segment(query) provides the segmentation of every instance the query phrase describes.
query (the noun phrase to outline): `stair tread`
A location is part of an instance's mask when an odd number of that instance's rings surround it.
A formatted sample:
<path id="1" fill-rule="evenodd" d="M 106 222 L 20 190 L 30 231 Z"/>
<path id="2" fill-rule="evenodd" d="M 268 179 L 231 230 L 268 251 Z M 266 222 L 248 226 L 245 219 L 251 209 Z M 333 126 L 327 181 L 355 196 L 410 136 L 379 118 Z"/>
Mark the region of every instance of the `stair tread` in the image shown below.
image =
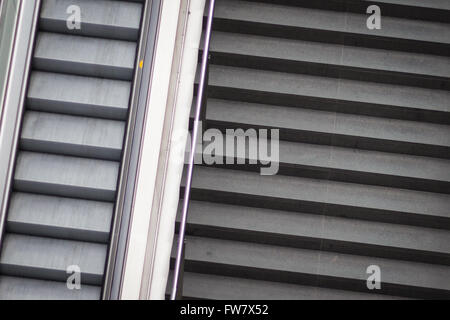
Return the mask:
<path id="1" fill-rule="evenodd" d="M 94 76 L 125 80 L 131 80 L 133 75 L 136 50 L 136 43 L 127 41 L 103 39 L 98 38 L 42 32 L 40 32 L 37 37 L 35 50 L 33 59 L 35 68 L 44 71 L 67 73 L 89 76 Z"/>
<path id="2" fill-rule="evenodd" d="M 14 185 L 17 190 L 31 192 L 44 192 L 55 195 L 84 197 L 95 200 L 114 200 L 119 167 L 119 163 L 111 161 L 81 158 L 22 151 L 18 156 L 16 170 L 14 178 Z"/>
<path id="3" fill-rule="evenodd" d="M 96 300 L 100 299 L 101 287 L 98 286 L 82 285 L 80 289 L 68 290 L 66 282 L 60 282 L 44 280 L 31 279 L 16 277 L 4 276 L 0 276 L 0 300 Z"/>
<path id="4" fill-rule="evenodd" d="M 450 161 L 445 159 L 438 159 L 434 158 L 365 150 L 339 147 L 324 145 L 285 141 L 279 141 L 279 157 L 278 162 L 281 167 L 285 166 L 289 168 L 296 167 L 300 170 L 315 169 L 328 174 L 329 179 L 333 179 L 333 172 L 344 171 L 348 174 L 353 173 L 365 178 L 368 185 L 371 180 L 367 174 L 386 175 L 392 180 L 396 178 L 408 178 L 409 180 L 418 179 L 422 184 L 424 180 L 429 180 L 433 182 L 441 182 L 446 184 L 450 182 Z M 245 146 L 245 150 L 246 154 L 244 158 L 247 164 L 251 160 L 261 160 L 261 156 L 257 155 L 249 155 L 249 145 L 258 145 L 258 140 L 251 136 Z M 217 157 L 225 157 L 227 153 L 220 149 L 208 149 L 203 152 L 203 156 Z M 226 134 L 221 136 L 225 144 L 227 140 L 234 139 L 237 135 L 228 135 Z M 433 192 L 446 192 L 446 190 L 441 190 L 436 186 Z M 200 146 L 195 150 L 198 154 L 202 153 Z M 235 160 L 239 156 L 235 154 Z M 277 161 L 274 157 L 272 161 Z M 404 187 L 407 188 L 406 182 Z"/>
<path id="5" fill-rule="evenodd" d="M 55 280 L 66 281 L 67 277 L 67 268 L 72 265 L 77 265 L 81 271 L 81 279 L 82 283 L 100 285 L 102 280 L 107 251 L 107 245 L 101 244 L 30 236 L 13 234 L 6 234 L 4 241 L 2 255 L 0 259 L 0 266 L 4 275 L 21 276 L 26 276 L 46 280 Z"/>
<path id="6" fill-rule="evenodd" d="M 109 239 L 109 234 L 113 211 L 113 203 L 92 201 L 24 193 L 14 192 L 11 197 L 9 211 L 7 218 L 7 228 L 10 232 L 41 236 L 54 237 L 85 241 L 90 241 L 107 242 Z"/>
<path id="7" fill-rule="evenodd" d="M 114 38 L 129 40 L 137 40 L 139 32 L 142 4 L 125 1 L 85 0 L 48 0 L 43 2 L 40 17 L 40 24 L 39 26 L 41 30 L 56 32 L 67 32 L 84 35 Z M 80 26 L 80 29 L 69 30 L 67 27 L 68 9 L 71 5 L 75 5 L 79 7 L 82 18 Z"/>
<path id="8" fill-rule="evenodd" d="M 313 250 L 308 250 L 259 244 L 209 238 L 206 242 L 204 238 L 188 236 L 185 257 L 187 262 L 195 261 L 205 263 L 210 263 L 282 272 L 305 274 L 315 277 L 328 277 L 349 279 L 361 282 L 361 287 L 368 291 L 366 287 L 366 281 L 368 277 L 366 270 L 369 265 L 376 265 L 380 267 L 382 278 L 382 285 L 390 284 L 411 287 L 428 288 L 444 290 L 450 295 L 450 267 L 437 265 L 372 257 L 368 257 Z"/>
<path id="9" fill-rule="evenodd" d="M 450 204 L 450 195 L 409 190 L 332 181 L 286 176 L 262 176 L 258 173 L 200 166 L 194 170 L 193 189 L 203 190 L 204 192 L 213 191 L 238 194 L 248 197 L 265 197 L 274 201 L 278 199 L 283 199 L 317 204 L 320 212 L 324 214 L 328 213 L 334 213 L 340 206 L 344 206 L 343 212 L 349 212 L 351 207 L 357 209 L 358 214 L 363 214 L 364 209 L 389 212 L 393 219 L 400 213 L 413 214 L 428 217 L 437 217 L 449 219 L 450 215 L 448 211 Z M 300 205 L 298 210 L 302 210 Z"/>
<path id="10" fill-rule="evenodd" d="M 234 300 L 336 300 L 344 300 L 399 299 L 399 298 L 386 295 L 381 295 L 374 293 L 364 293 L 300 285 L 265 281 L 215 275 L 185 272 L 183 276 L 183 296 L 190 298 L 201 299 Z"/>
<path id="11" fill-rule="evenodd" d="M 205 228 L 223 228 L 244 234 L 248 232 L 255 232 L 278 235 L 286 240 L 292 237 L 299 237 L 333 241 L 342 241 L 355 244 L 390 247 L 390 250 L 399 249 L 421 251 L 429 253 L 439 253 L 443 255 L 450 255 L 450 232 L 443 230 L 360 220 L 296 212 L 292 212 L 259 208 L 255 208 L 202 201 L 190 201 L 188 224 Z M 367 248 L 365 253 L 370 254 L 371 250 Z M 180 206 L 178 214 L 178 222 L 180 217 Z"/>
<path id="12" fill-rule="evenodd" d="M 310 131 L 327 134 L 363 137 L 388 141 L 392 141 L 448 147 L 450 146 L 450 127 L 446 125 L 394 119 L 379 118 L 370 116 L 347 114 L 336 112 L 279 106 L 218 99 L 208 99 L 207 120 L 232 123 L 275 128 L 303 131 Z"/>
<path id="13" fill-rule="evenodd" d="M 85 156 L 115 160 L 120 160 L 125 123 L 121 121 L 108 120 L 40 112 L 39 112 L 29 111 L 25 113 L 21 137 L 21 147 L 31 151 L 38 151 Z"/>
<path id="14" fill-rule="evenodd" d="M 362 106 L 371 105 L 392 106 L 406 110 L 417 109 L 427 111 L 450 112 L 450 92 L 442 90 L 436 90 L 406 86 L 339 79 L 329 78 L 317 76 L 305 75 L 241 68 L 211 65 L 209 76 L 209 85 L 214 86 L 234 89 L 258 91 L 267 94 L 272 93 L 320 99 L 327 101 L 329 107 L 336 107 L 336 103 L 355 103 Z"/>
<path id="15" fill-rule="evenodd" d="M 388 37 L 393 41 L 406 39 L 410 40 L 439 43 L 444 44 L 450 44 L 450 39 L 448 35 L 450 31 L 450 26 L 444 23 L 410 20 L 392 17 L 383 17 L 382 22 L 382 28 L 378 30 L 368 30 L 366 23 L 368 15 L 343 12 L 303 8 L 258 2 L 251 2 L 243 1 L 229 0 L 222 2 L 218 2 L 216 6 L 214 18 L 218 18 L 276 25 L 327 31 L 349 33 L 366 36 L 381 37 Z"/>
<path id="16" fill-rule="evenodd" d="M 220 32 L 216 31 L 212 35 L 210 51 L 214 53 L 233 54 L 265 58 L 288 60 L 294 62 L 318 63 L 328 65 L 333 65 L 348 68 L 359 68 L 371 72 L 396 72 L 425 77 L 437 77 L 450 78 L 450 60 L 446 57 L 406 52 L 349 46 L 338 44 L 331 44 L 279 38 L 266 37 L 255 35 Z"/>
<path id="17" fill-rule="evenodd" d="M 34 71 L 31 75 L 29 89 L 27 95 L 27 107 L 36 110 L 51 112 L 56 112 L 79 115 L 94 116 L 105 118 L 120 119 L 126 119 L 130 92 L 130 83 L 125 81 L 95 78 Z"/>

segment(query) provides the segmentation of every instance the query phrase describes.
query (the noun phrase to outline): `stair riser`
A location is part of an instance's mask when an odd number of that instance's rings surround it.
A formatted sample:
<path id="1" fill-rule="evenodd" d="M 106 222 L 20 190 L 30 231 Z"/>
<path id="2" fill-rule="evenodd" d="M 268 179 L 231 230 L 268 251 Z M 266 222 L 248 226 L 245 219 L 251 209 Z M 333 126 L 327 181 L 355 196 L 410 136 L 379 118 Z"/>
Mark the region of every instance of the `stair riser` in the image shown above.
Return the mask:
<path id="1" fill-rule="evenodd" d="M 307 106 L 312 109 L 328 111 L 337 111 L 343 113 L 355 114 L 398 119 L 416 121 L 421 121 L 442 124 L 450 124 L 450 114 L 437 111 L 410 109 L 402 107 L 379 105 L 367 103 L 360 103 L 348 101 L 338 101 L 330 99 L 319 98 L 271 92 L 231 88 L 208 85 L 208 97 L 227 100 L 231 97 L 235 100 L 253 103 L 261 103 L 277 105 L 282 105 L 290 107 Z"/>
<path id="2" fill-rule="evenodd" d="M 318 167 L 299 165 L 295 165 L 281 162 L 277 164 L 279 168 L 277 172 L 278 175 L 293 176 L 317 179 L 364 184 L 369 185 L 380 186 L 438 193 L 450 194 L 450 183 L 448 182 L 425 179 L 417 179 L 390 175 L 376 174 L 365 172 Z M 245 164 L 237 164 L 237 158 L 234 158 L 234 164 L 220 164 L 208 165 L 209 167 L 224 168 L 235 170 L 239 170 L 255 172 L 259 173 L 264 166 L 257 164 L 249 164 L 247 158 Z"/>
<path id="3" fill-rule="evenodd" d="M 58 72 L 67 73 L 84 76 L 100 77 L 119 80 L 132 80 L 134 70 L 131 68 L 115 67 L 106 65 L 82 63 L 83 62 L 65 61 L 57 61 L 49 59 L 39 58 L 34 57 L 33 60 L 33 66 L 37 69 L 42 71 L 51 72 Z"/>
<path id="4" fill-rule="evenodd" d="M 194 187 L 191 191 L 191 199 L 193 200 L 217 202 L 225 204 L 240 205 L 252 207 L 318 214 L 323 214 L 331 216 L 343 217 L 382 222 L 424 227 L 450 230 L 450 219 L 442 217 L 430 216 L 401 212 L 348 206 L 317 202 L 296 200 L 283 198 L 277 198 L 245 194 L 199 189 Z M 184 193 L 183 186 L 179 192 Z"/>
<path id="5" fill-rule="evenodd" d="M 241 229 L 222 228 L 213 226 L 193 224 L 188 222 L 186 233 L 192 236 L 247 242 L 252 242 L 264 244 L 314 250 L 322 250 L 347 254 L 363 255 L 383 258 L 437 264 L 450 265 L 450 255 L 425 251 L 413 250 L 402 248 L 398 248 L 335 240 L 319 238 L 290 236 L 282 234 L 278 234 L 265 232 L 258 232 Z M 179 229 L 179 222 L 176 223 L 176 233 Z"/>
<path id="6" fill-rule="evenodd" d="M 93 24 L 86 23 L 82 23 L 81 29 L 77 29 L 69 30 L 67 27 L 67 22 L 65 21 L 54 20 L 41 18 L 39 22 L 39 26 L 41 30 L 49 32 L 59 32 L 68 34 L 73 35 L 78 35 L 104 38 L 108 39 L 121 40 L 133 41 L 138 39 L 139 31 L 135 29 L 129 28 L 118 27 L 100 26 Z"/>
<path id="7" fill-rule="evenodd" d="M 339 147 L 354 148 L 358 149 L 380 151 L 385 152 L 400 153 L 412 155 L 433 157 L 446 159 L 450 159 L 450 148 L 437 145 L 432 145 L 380 139 L 370 138 L 362 136 L 353 136 L 330 133 L 288 129 L 276 127 L 262 126 L 252 124 L 209 120 L 207 118 L 207 128 L 215 128 L 226 134 L 226 129 L 237 129 L 241 128 L 245 130 L 252 128 L 256 130 L 263 129 L 271 130 L 272 129 L 278 129 L 280 140 L 326 145 L 331 145 Z"/>
<path id="8" fill-rule="evenodd" d="M 54 226 L 42 225 L 19 223 L 12 221 L 7 221 L 7 232 L 27 235 L 58 238 L 63 239 L 81 241 L 86 241 L 98 243 L 108 243 L 109 239 L 109 232 L 94 231 L 90 230 L 85 230 L 66 228 L 62 228 Z"/>
<path id="9" fill-rule="evenodd" d="M 52 270 L 32 267 L 20 265 L 10 265 L 0 264 L 0 273 L 4 275 L 22 277 L 36 278 L 37 277 L 41 279 L 66 282 L 70 275 L 64 270 Z M 97 285 L 97 286 L 102 284 L 102 275 L 91 274 L 87 273 L 82 273 L 80 279 L 81 277 L 81 284 L 93 285 Z"/>
<path id="10" fill-rule="evenodd" d="M 48 112 L 53 112 L 71 115 L 89 116 L 114 120 L 125 120 L 127 116 L 128 112 L 126 109 L 118 108 L 114 108 L 106 106 L 96 105 L 92 105 L 80 103 L 65 101 L 60 101 L 41 99 L 31 98 L 27 98 L 27 106 L 29 110 L 41 111 Z"/>
<path id="11" fill-rule="evenodd" d="M 438 77 L 421 76 L 405 73 L 398 72 L 378 71 L 369 69 L 357 68 L 343 67 L 336 65 L 296 61 L 236 54 L 211 51 L 211 64 L 240 67 L 281 72 L 305 74 L 335 78 L 340 78 L 354 80 L 361 80 L 371 82 L 405 85 L 440 90 L 450 90 L 450 79 Z"/>
<path id="12" fill-rule="evenodd" d="M 112 160 L 119 161 L 121 158 L 122 150 L 120 149 L 105 148 L 82 145 L 44 141 L 28 139 L 20 139 L 20 146 L 22 150 L 37 152 L 41 152 L 64 155 L 92 158 L 106 160 Z"/>
<path id="13" fill-rule="evenodd" d="M 309 274 L 264 269 L 253 267 L 248 267 L 192 260 L 187 258 L 185 261 L 185 271 L 225 276 L 239 277 L 249 279 L 270 281 L 303 285 L 338 289 L 343 290 L 350 290 L 360 292 L 371 293 L 367 286 L 366 281 Z M 450 299 L 450 292 L 443 290 L 413 287 L 382 282 L 381 289 L 373 293 L 382 294 L 420 299 Z M 172 258 L 171 263 L 173 268 L 174 261 Z"/>
<path id="14" fill-rule="evenodd" d="M 115 201 L 115 191 L 98 189 L 80 186 L 62 185 L 47 183 L 36 181 L 31 181 L 15 179 L 14 182 L 14 187 L 17 191 L 51 195 L 57 196 L 78 198 L 83 199 L 95 200 L 104 201 Z"/>
<path id="15" fill-rule="evenodd" d="M 410 52 L 439 55 L 444 56 L 450 56 L 450 45 L 441 43 L 393 38 L 377 36 L 372 36 L 325 30 L 321 30 L 265 23 L 243 21 L 220 18 L 214 18 L 214 30 L 219 31 L 258 35 L 282 38 L 331 43 L 362 47 Z"/>

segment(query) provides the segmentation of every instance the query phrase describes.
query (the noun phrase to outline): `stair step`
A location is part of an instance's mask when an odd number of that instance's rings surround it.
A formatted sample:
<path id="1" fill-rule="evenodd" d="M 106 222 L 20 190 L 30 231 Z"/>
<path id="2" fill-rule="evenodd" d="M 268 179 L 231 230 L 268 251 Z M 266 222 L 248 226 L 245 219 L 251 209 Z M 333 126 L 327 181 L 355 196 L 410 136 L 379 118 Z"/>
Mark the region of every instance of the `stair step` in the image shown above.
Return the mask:
<path id="1" fill-rule="evenodd" d="M 381 273 L 381 288 L 373 293 L 416 298 L 429 298 L 446 299 L 450 298 L 450 268 L 446 266 L 409 262 L 380 258 L 335 253 L 331 252 L 284 247 L 209 238 L 207 242 L 204 238 L 188 236 L 186 240 L 185 265 L 186 271 L 268 281 L 285 282 L 302 285 L 313 285 L 321 287 L 372 293 L 367 287 L 366 282 L 369 275 L 365 272 L 369 266 L 375 265 L 379 266 Z"/>
<path id="2" fill-rule="evenodd" d="M 304 8 L 259 2 L 229 0 L 217 3 L 215 11 L 215 30 L 222 31 L 258 34 L 268 36 L 345 44 L 365 47 L 425 53 L 450 56 L 450 40 L 447 35 L 450 31 L 450 25 L 444 23 L 405 19 L 393 17 L 383 16 L 381 29 L 371 30 L 367 28 L 366 21 L 368 16 L 364 11 L 358 14 L 345 12 Z"/>
<path id="3" fill-rule="evenodd" d="M 142 4 L 127 1 L 83 0 L 48 0 L 43 2 L 39 22 L 39 28 L 44 31 L 76 34 L 80 35 L 105 38 L 128 40 L 138 40 L 142 8 Z M 78 6 L 82 17 L 80 29 L 69 29 L 67 26 L 67 19 L 72 14 L 67 12 L 68 8 L 72 5 Z"/>
<path id="4" fill-rule="evenodd" d="M 27 97 L 27 106 L 29 109 L 41 111 L 98 117 L 112 119 L 125 120 L 128 112 L 128 105 L 130 94 L 130 83 L 125 81 L 103 79 L 70 75 L 41 72 L 31 72 L 30 82 Z"/>
<path id="5" fill-rule="evenodd" d="M 414 19 L 434 21 L 444 22 L 448 22 L 450 6 L 447 0 L 429 0 L 425 2 L 421 0 L 372 0 L 369 4 L 367 0 L 336 0 L 332 1 L 326 0 L 318 0 L 314 1 L 302 0 L 246 0 L 248 1 L 272 3 L 311 8 L 359 13 L 365 13 L 368 6 L 373 4 L 379 6 L 383 16 L 387 16 L 398 17 L 406 19 Z"/>
<path id="6" fill-rule="evenodd" d="M 113 203 L 84 200 L 15 192 L 11 197 L 6 227 L 9 232 L 38 236 L 64 239 L 107 243 L 109 239 L 109 235 L 113 211 Z"/>
<path id="7" fill-rule="evenodd" d="M 301 73 L 331 77 L 415 86 L 438 89 L 450 90 L 450 61 L 446 57 L 404 52 L 346 46 L 339 44 L 331 44 L 260 36 L 234 33 L 213 32 L 210 51 L 212 55 L 211 63 L 216 64 L 295 73 Z"/>
<path id="8" fill-rule="evenodd" d="M 80 198 L 104 201 L 114 201 L 115 199 L 117 178 L 119 169 L 119 162 L 55 155 L 22 151 L 18 155 L 14 180 L 14 188 L 19 191 Z"/>
<path id="9" fill-rule="evenodd" d="M 46 238 L 13 234 L 6 234 L 3 244 L 2 255 L 0 259 L 0 268 L 3 275 L 29 277 L 43 280 L 66 281 L 68 277 L 67 268 L 70 266 L 75 265 L 79 267 L 81 271 L 81 284 L 102 285 L 103 274 L 107 251 L 107 245 L 101 244 Z"/>
<path id="10" fill-rule="evenodd" d="M 23 125 L 20 142 L 22 149 L 33 151 L 96 158 L 110 160 L 120 160 L 122 151 L 122 144 L 125 127 L 125 123 L 121 121 L 106 120 L 41 112 L 27 111 L 24 116 Z"/>
<path id="11" fill-rule="evenodd" d="M 298 212 L 293 212 L 240 206 L 200 201 L 191 201 L 189 206 L 188 227 L 188 235 L 219 238 L 317 250 L 324 250 L 345 253 L 414 261 L 450 265 L 450 235 L 448 231 L 428 228 L 384 223 Z M 181 207 L 180 205 L 177 220 L 180 221 Z"/>
<path id="12" fill-rule="evenodd" d="M 450 215 L 448 209 L 450 205 L 450 195 L 402 189 L 305 178 L 285 176 L 263 176 L 258 173 L 209 167 L 197 166 L 194 171 L 192 186 L 192 199 L 218 202 L 299 212 L 312 213 L 361 219 L 375 221 L 446 229 L 450 229 Z"/>
<path id="13" fill-rule="evenodd" d="M 65 282 L 61 282 L 22 278 L 6 276 L 0 276 L 0 300 L 99 300 L 101 293 L 101 287 L 86 285 L 82 285 L 81 289 L 69 290 Z"/>
<path id="14" fill-rule="evenodd" d="M 107 78 L 123 80 L 132 80 L 133 76 L 136 50 L 136 43 L 126 41 L 95 38 L 44 32 L 40 32 L 37 37 L 33 61 L 34 67 L 39 70 L 45 71 L 75 74 L 85 76 L 103 77 Z"/>
<path id="15" fill-rule="evenodd" d="M 390 119 L 317 110 L 262 104 L 249 103 L 216 99 L 208 99 L 206 114 L 207 123 L 209 127 L 219 128 L 223 130 L 237 128 L 271 128 L 280 130 L 280 139 L 290 141 L 332 145 L 336 146 L 379 151 L 445 158 L 450 159 L 450 127 L 447 125 Z"/>
<path id="16" fill-rule="evenodd" d="M 292 284 L 277 282 L 273 282 L 215 275 L 197 273 L 185 272 L 183 276 L 183 296 L 188 299 L 238 300 L 371 300 L 400 299 L 395 297 L 373 293 L 368 293 L 356 292 Z M 167 288 L 171 288 L 170 281 Z M 170 280 L 173 275 L 169 275 Z"/>
<path id="17" fill-rule="evenodd" d="M 450 124 L 450 91 L 436 90 L 406 86 L 349 80 L 329 78 L 316 76 L 287 73 L 224 66 L 210 65 L 209 79 L 210 97 L 243 101 L 261 103 L 279 104 L 296 107 L 303 106 L 316 109 L 374 116 Z"/>
<path id="18" fill-rule="evenodd" d="M 323 179 L 400 188 L 441 193 L 450 193 L 450 161 L 448 160 L 380 152 L 337 147 L 326 145 L 309 144 L 285 141 L 279 141 L 278 158 L 272 156 L 271 163 L 263 165 L 257 162 L 267 160 L 261 155 L 251 155 L 249 146 L 254 146 L 257 151 L 259 140 L 250 136 L 241 152 L 245 152 L 245 156 L 235 153 L 231 154 L 220 148 L 214 149 L 205 142 L 203 146 L 198 145 L 196 152 L 199 157 L 203 156 L 203 164 L 211 164 L 220 167 L 224 166 L 240 170 L 260 171 L 262 167 L 271 166 L 278 169 L 277 174 Z M 227 141 L 232 141 L 238 137 L 244 138 L 241 134 L 236 133 L 235 135 L 221 135 L 220 138 L 225 146 Z M 228 156 L 231 163 L 225 163 Z"/>

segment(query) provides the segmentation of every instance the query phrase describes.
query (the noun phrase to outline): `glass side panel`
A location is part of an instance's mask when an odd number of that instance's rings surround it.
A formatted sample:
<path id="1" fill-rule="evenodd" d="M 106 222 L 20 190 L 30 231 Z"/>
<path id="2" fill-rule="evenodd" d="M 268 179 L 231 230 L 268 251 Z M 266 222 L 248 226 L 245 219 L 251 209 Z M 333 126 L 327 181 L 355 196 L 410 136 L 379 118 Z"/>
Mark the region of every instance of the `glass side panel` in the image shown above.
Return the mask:
<path id="1" fill-rule="evenodd" d="M 0 115 L 3 108 L 4 98 L 4 94 L 11 56 L 11 51 L 13 46 L 17 20 L 18 13 L 20 5 L 21 0 L 1 0 L 0 7 L 0 69 Z"/>

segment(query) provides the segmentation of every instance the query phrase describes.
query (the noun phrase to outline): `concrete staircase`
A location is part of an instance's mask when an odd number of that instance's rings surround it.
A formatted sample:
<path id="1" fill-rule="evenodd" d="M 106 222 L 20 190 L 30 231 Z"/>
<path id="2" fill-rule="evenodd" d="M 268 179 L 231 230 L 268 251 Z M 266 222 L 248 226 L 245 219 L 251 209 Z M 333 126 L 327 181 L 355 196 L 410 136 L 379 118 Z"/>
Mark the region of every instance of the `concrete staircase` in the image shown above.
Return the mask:
<path id="1" fill-rule="evenodd" d="M 211 47 L 208 94 L 204 127 L 220 129 L 224 133 L 226 128 L 276 128 L 280 130 L 280 170 L 276 176 L 264 176 L 252 165 L 216 166 L 196 165 L 187 229 L 183 297 L 201 299 L 340 299 L 450 298 L 450 23 L 450 2 L 444 1 L 379 0 L 375 1 L 351 0 L 292 1 L 286 0 L 256 0 L 252 1 L 218 0 L 216 7 Z M 382 30 L 369 30 L 366 26 L 368 4 L 379 4 L 382 16 Z M 366 268 L 375 264 L 381 268 L 381 290 L 368 290 Z"/>

